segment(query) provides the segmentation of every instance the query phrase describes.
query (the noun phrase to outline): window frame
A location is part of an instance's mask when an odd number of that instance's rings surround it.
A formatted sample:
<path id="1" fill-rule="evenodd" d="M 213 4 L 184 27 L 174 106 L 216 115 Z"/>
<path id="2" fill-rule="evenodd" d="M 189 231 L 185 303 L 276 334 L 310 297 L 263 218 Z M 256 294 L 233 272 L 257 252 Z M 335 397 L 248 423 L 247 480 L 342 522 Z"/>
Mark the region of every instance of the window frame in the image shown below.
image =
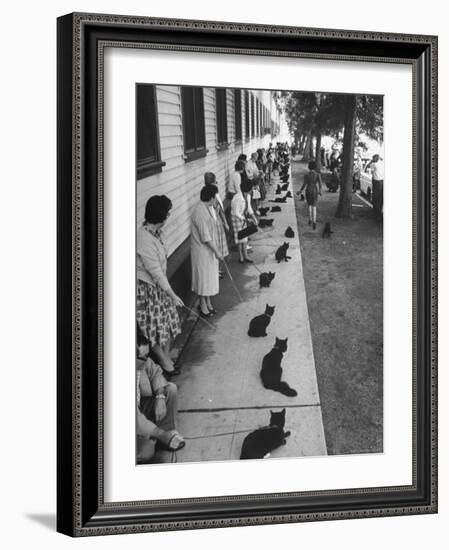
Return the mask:
<path id="1" fill-rule="evenodd" d="M 242 141 L 243 137 L 242 112 L 242 90 L 237 88 L 233 90 L 234 108 L 234 134 L 235 142 L 238 143 Z M 236 130 L 239 129 L 239 132 Z"/>
<path id="2" fill-rule="evenodd" d="M 254 94 L 250 93 L 250 113 L 251 111 L 250 124 L 251 138 L 249 139 L 253 139 L 255 136 L 255 99 Z"/>
<path id="3" fill-rule="evenodd" d="M 136 149 L 135 153 L 136 161 L 136 179 L 140 180 L 161 172 L 166 163 L 161 160 L 161 154 L 157 96 L 157 88 L 155 84 L 136 83 L 135 97 L 136 105 L 135 109 L 136 117 L 136 126 L 135 130 L 136 140 Z M 141 140 L 139 128 L 139 102 L 139 90 L 145 89 L 152 89 L 152 104 L 150 108 L 152 112 L 150 117 L 153 122 L 153 130 L 155 155 L 139 157 L 139 149 L 138 145 Z"/>
<path id="4" fill-rule="evenodd" d="M 251 139 L 250 129 L 251 131 L 250 122 L 250 94 L 249 90 L 245 90 L 244 98 L 245 100 L 245 140 L 248 141 Z"/>
<path id="5" fill-rule="evenodd" d="M 220 150 L 228 148 L 229 144 L 228 139 L 229 137 L 227 112 L 228 114 L 227 103 L 227 88 L 215 88 L 215 106 L 216 128 L 217 149 Z"/>
<path id="6" fill-rule="evenodd" d="M 204 87 L 188 86 L 180 86 L 181 104 L 181 116 L 182 122 L 184 161 L 188 162 L 205 157 L 209 151 L 206 146 L 206 126 L 204 104 Z M 185 92 L 186 89 L 193 90 L 192 100 L 193 106 L 192 124 L 194 129 L 195 143 L 193 149 L 186 151 L 186 144 L 187 140 L 186 131 L 186 122 L 188 117 Z M 197 112 L 195 95 L 199 90 L 201 93 L 201 99 L 202 107 L 201 111 L 202 119 L 202 128 L 204 145 L 198 147 L 198 132 L 199 126 L 196 117 Z"/>

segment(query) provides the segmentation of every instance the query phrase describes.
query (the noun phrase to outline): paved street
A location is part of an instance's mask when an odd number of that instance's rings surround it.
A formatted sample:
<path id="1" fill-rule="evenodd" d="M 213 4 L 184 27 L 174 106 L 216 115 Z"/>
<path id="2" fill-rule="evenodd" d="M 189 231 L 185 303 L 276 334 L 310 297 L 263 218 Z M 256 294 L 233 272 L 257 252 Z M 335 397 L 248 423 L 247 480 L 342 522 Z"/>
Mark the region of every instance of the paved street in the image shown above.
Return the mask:
<path id="1" fill-rule="evenodd" d="M 243 439 L 250 431 L 268 424 L 271 410 L 286 408 L 286 427 L 292 434 L 286 445 L 274 451 L 271 457 L 326 455 L 326 448 L 304 284 L 301 254 L 297 232 L 297 225 L 293 198 L 281 205 L 282 212 L 267 215 L 275 219 L 275 227 L 259 232 L 251 238 L 252 258 L 260 270 L 277 272 L 270 288 L 259 289 L 259 273 L 253 265 L 239 265 L 235 251 L 228 258 L 228 264 L 242 302 L 227 275 L 221 283 L 220 295 L 213 302 L 220 313 L 206 321 L 198 320 L 179 360 L 183 370 L 176 380 L 179 390 L 179 430 L 187 440 L 187 447 L 177 454 L 177 462 L 232 459 L 239 459 Z M 271 350 L 276 336 L 280 338 L 288 338 L 288 349 L 283 360 L 283 379 L 298 392 L 297 397 L 287 397 L 263 387 L 259 375 L 263 356 Z M 247 334 L 249 319 L 264 312 L 266 303 L 277 306 L 265 338 L 250 338 Z M 274 258 L 275 249 L 286 240 L 290 243 L 289 254 L 292 260 L 278 264 Z M 288 239 L 282 234 L 289 225 L 295 230 L 295 238 Z M 275 180 L 267 198 L 274 198 Z"/>

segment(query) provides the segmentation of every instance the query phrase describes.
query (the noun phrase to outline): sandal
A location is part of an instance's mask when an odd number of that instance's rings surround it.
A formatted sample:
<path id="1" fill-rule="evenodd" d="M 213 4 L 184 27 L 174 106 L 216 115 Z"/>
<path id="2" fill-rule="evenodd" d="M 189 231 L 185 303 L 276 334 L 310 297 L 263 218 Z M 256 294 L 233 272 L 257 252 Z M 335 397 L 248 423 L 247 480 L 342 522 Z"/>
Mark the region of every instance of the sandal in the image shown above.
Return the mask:
<path id="1" fill-rule="evenodd" d="M 179 451 L 185 447 L 186 443 L 180 434 L 176 430 L 172 430 L 164 433 L 167 437 L 167 441 L 158 440 L 161 445 L 167 450 L 173 452 Z"/>

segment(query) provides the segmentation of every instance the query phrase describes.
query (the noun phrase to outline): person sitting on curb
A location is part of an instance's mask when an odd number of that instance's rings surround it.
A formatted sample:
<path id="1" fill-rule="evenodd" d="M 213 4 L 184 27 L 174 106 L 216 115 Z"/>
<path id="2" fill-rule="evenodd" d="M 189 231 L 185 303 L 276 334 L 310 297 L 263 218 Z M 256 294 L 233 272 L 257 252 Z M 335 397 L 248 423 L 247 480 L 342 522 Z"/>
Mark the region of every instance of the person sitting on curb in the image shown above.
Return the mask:
<path id="1" fill-rule="evenodd" d="M 138 329 L 137 337 L 138 341 L 137 374 L 137 409 L 136 413 L 137 459 L 138 464 L 148 463 L 154 456 L 157 443 L 165 449 L 173 452 L 178 451 L 185 447 L 185 442 L 176 429 L 177 405 L 177 386 L 171 382 L 167 382 L 163 375 L 162 370 L 157 364 L 152 361 L 148 354 L 149 350 L 148 343 Z"/>

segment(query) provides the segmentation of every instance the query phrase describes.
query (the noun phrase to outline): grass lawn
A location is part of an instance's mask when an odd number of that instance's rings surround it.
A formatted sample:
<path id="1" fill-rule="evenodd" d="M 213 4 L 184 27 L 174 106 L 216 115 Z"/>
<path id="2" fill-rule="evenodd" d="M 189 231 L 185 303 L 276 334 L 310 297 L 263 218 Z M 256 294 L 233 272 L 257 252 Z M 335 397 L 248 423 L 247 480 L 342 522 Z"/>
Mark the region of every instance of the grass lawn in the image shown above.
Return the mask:
<path id="1" fill-rule="evenodd" d="M 318 223 L 315 231 L 308 224 L 308 205 L 295 195 L 295 202 L 305 281 L 305 285 L 327 448 L 328 454 L 372 453 L 383 451 L 383 236 L 382 223 L 375 220 L 372 209 L 358 197 L 354 195 L 352 220 L 334 218 L 338 200 L 338 193 L 330 193 L 323 185 L 323 194 L 318 203 Z M 298 191 L 303 180 L 302 174 L 308 169 L 304 163 L 292 162 L 293 192 Z M 326 221 L 330 221 L 333 233 L 330 239 L 320 237 Z"/>

